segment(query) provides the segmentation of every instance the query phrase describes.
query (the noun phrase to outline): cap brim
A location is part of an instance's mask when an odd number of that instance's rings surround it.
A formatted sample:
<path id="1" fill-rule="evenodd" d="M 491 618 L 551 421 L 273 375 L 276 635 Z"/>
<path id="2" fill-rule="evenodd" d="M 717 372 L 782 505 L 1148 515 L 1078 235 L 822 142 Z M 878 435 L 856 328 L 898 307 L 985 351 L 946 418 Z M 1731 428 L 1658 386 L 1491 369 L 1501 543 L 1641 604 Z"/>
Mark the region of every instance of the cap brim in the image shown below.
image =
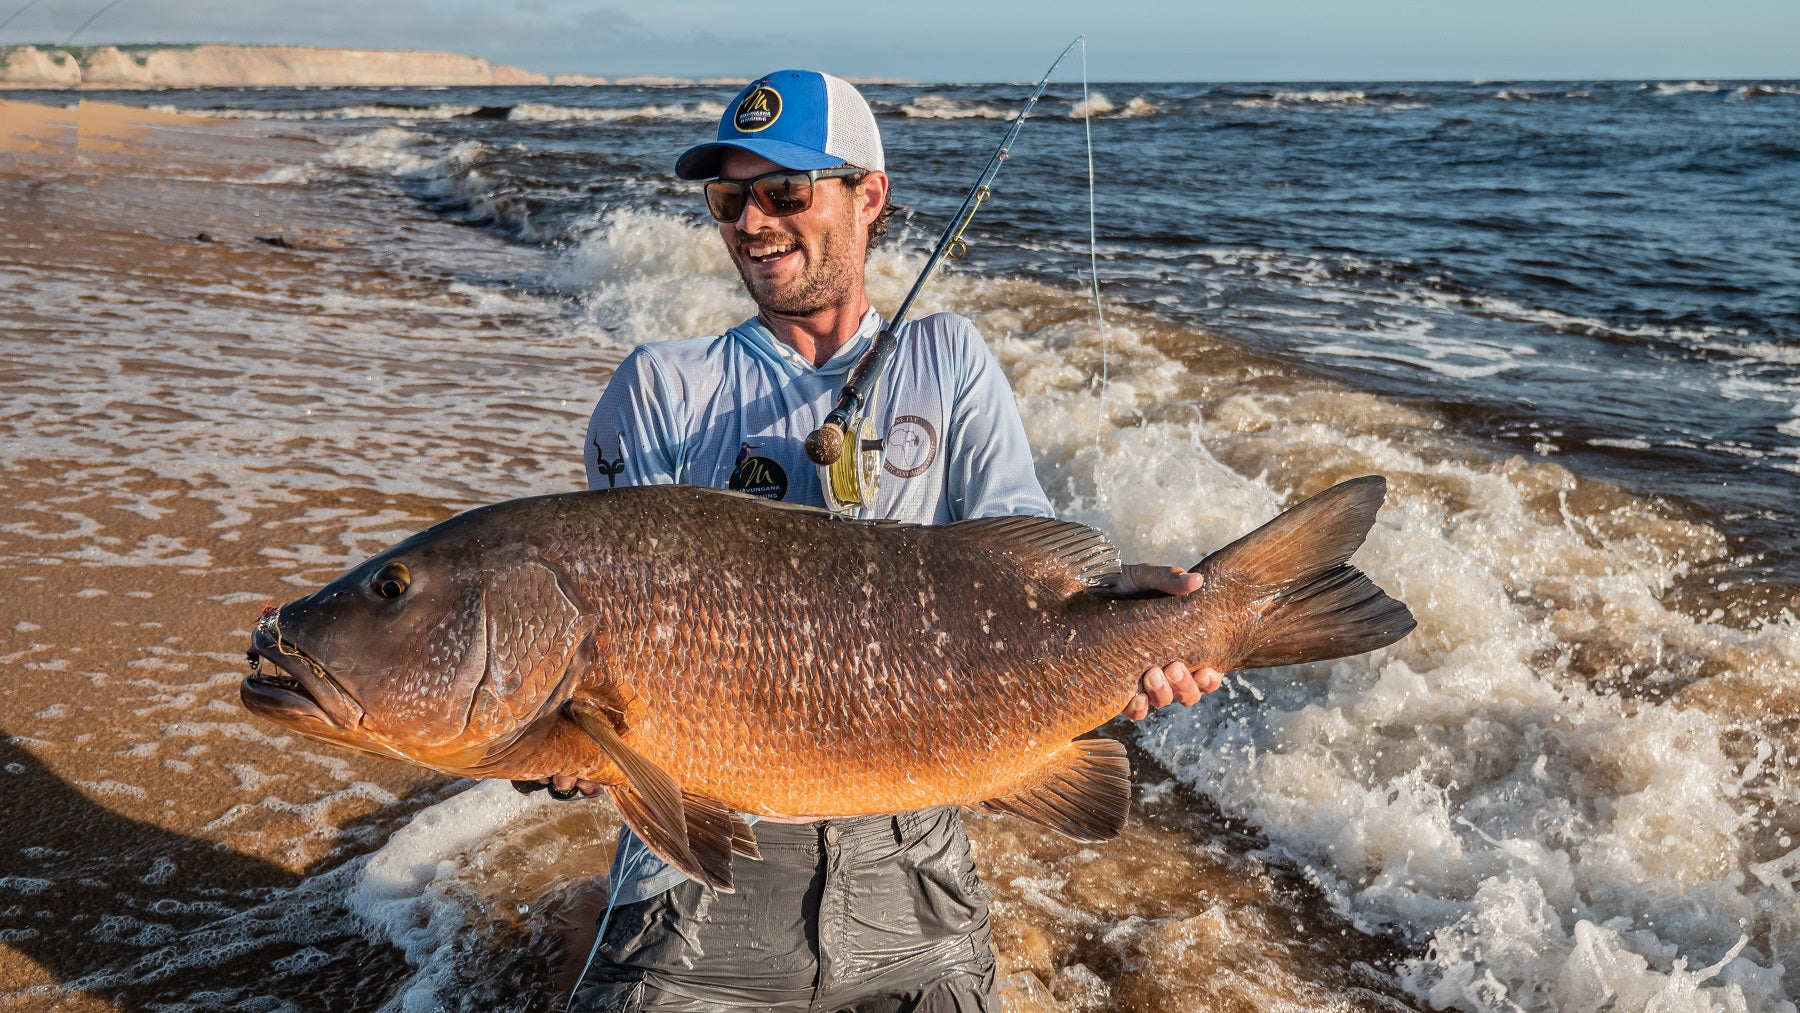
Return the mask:
<path id="1" fill-rule="evenodd" d="M 802 170 L 830 168 L 845 164 L 843 159 L 795 143 L 773 139 L 746 138 L 742 140 L 708 142 L 689 149 L 678 158 L 675 171 L 678 178 L 691 180 L 716 178 L 719 174 L 719 166 L 726 151 L 741 150 L 763 157 L 784 168 Z"/>

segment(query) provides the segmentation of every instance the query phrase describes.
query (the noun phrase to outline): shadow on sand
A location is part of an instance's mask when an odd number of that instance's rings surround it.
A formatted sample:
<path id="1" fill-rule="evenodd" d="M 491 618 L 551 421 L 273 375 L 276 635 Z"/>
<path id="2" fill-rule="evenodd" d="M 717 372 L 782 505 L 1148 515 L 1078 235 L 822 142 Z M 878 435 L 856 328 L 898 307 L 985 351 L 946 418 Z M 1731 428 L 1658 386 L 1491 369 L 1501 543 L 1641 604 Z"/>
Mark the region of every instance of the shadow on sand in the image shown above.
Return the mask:
<path id="1" fill-rule="evenodd" d="M 102 998 L 127 1010 L 269 1008 L 273 998 L 303 1009 L 359 1010 L 380 1008 L 407 971 L 400 951 L 358 936 L 341 900 L 360 860 L 300 874 L 221 845 L 120 816 L 100 807 L 0 730 L 0 923 L 0 941 L 42 967 L 60 986 L 18 993 L 19 982 L 0 981 L 0 997 L 47 1009 L 74 991 Z"/>

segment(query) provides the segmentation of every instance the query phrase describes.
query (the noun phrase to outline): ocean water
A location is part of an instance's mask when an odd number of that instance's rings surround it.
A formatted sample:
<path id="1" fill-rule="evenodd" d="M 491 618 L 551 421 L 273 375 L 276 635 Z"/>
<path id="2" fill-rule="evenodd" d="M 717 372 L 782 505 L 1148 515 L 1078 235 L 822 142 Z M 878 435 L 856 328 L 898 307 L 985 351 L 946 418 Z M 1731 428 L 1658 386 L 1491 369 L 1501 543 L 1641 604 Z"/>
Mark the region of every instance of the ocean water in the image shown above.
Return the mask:
<path id="1" fill-rule="evenodd" d="M 1800 216 L 1800 136 L 1791 81 L 1418 84 L 1095 85 L 1093 97 L 1100 286 L 1108 298 L 1191 328 L 1228 337 L 1283 363 L 1429 410 L 1501 452 L 1548 458 L 1704 516 L 1728 535 L 1750 572 L 1800 579 L 1800 558 L 1785 522 L 1800 486 L 1800 416 L 1796 416 L 1796 335 L 1800 333 L 1800 263 L 1787 236 Z M 608 211 L 634 211 L 699 222 L 691 188 L 668 175 L 668 160 L 719 115 L 733 88 L 170 92 L 170 107 L 331 127 L 352 143 L 339 163 L 396 174 L 430 207 L 532 243 L 577 247 Z M 1054 86 L 972 230 L 967 269 L 987 276 L 1066 281 L 1087 267 L 1087 190 L 1080 90 Z M 914 211 L 899 246 L 927 246 L 987 158 L 1018 102 L 1017 86 L 867 87 L 885 131 L 899 199 Z"/>
<path id="2" fill-rule="evenodd" d="M 1390 500 L 1358 563 L 1418 614 L 1420 630 L 1393 649 L 1333 663 L 1238 675 L 1195 708 L 1162 712 L 1137 730 L 1147 813 L 1132 847 L 1191 856 L 1183 871 L 1034 837 L 997 822 L 977 828 L 997 900 L 1009 1001 L 1025 1009 L 1795 1010 L 1800 992 L 1800 364 L 1800 83 L 1637 81 L 1446 84 L 1098 85 L 1090 96 L 1102 322 L 1089 295 L 1088 181 L 1080 89 L 1059 84 L 1044 98 L 969 234 L 970 252 L 929 288 L 921 308 L 971 314 L 1013 379 L 1046 486 L 1063 515 L 1107 529 L 1133 559 L 1190 562 L 1305 494 L 1360 473 L 1388 476 Z M 751 312 L 692 186 L 668 175 L 674 153 L 708 134 L 734 88 L 205 91 L 91 96 L 210 113 L 295 144 L 303 156 L 236 185 L 300 194 L 410 254 L 392 291 L 348 270 L 250 325 L 252 345 L 306 320 L 325 351 L 279 370 L 280 401 L 251 407 L 224 390 L 170 383 L 153 398 L 181 415 L 137 457 L 165 473 L 232 472 L 231 450 L 263 428 L 317 457 L 288 487 L 420 496 L 448 508 L 572 487 L 583 416 L 611 364 L 638 342 L 717 331 Z M 547 919 L 583 910 L 578 882 L 610 837 L 609 816 L 526 800 L 493 785 L 438 785 L 413 803 L 377 798 L 379 833 L 351 838 L 324 867 L 176 937 L 122 924 L 135 956 L 80 985 L 101 992 L 140 976 L 190 983 L 251 937 L 286 982 L 344 967 L 361 944 L 383 953 L 369 1009 L 545 1008 L 494 983 L 539 982 L 515 954 L 550 938 Z M 875 256 L 870 281 L 878 309 L 895 305 L 1027 89 L 1016 85 L 869 86 L 906 219 Z M 271 550 L 270 595 L 325 577 L 418 515 L 404 511 L 323 516 L 349 534 Z M 54 422 L 65 392 L 21 403 L 8 444 L 23 456 L 66 456 L 80 434 Z M 309 1008 L 267 983 L 171 987 L 155 1008 Z M 243 805 L 306 746 L 267 731 Z M 33 278 L 40 299 L 79 305 L 83 279 Z M 125 352 L 99 341 L 70 351 L 97 378 Z M 201 369 L 217 349 L 171 335 L 163 355 Z M 229 481 L 207 494 L 227 519 L 256 507 Z M 1149 883 L 1144 896 L 1094 883 L 1091 868 Z M 1262 943 L 1236 961 L 1218 958 L 1243 935 Z M 48 886 L 0 879 L 25 904 Z M 245 329 L 241 313 L 221 311 L 211 333 Z M 133 304 L 142 328 L 177 310 Z M 1177 987 L 1146 984 L 1153 955 Z M 432 250 L 403 245 L 428 226 Z"/>

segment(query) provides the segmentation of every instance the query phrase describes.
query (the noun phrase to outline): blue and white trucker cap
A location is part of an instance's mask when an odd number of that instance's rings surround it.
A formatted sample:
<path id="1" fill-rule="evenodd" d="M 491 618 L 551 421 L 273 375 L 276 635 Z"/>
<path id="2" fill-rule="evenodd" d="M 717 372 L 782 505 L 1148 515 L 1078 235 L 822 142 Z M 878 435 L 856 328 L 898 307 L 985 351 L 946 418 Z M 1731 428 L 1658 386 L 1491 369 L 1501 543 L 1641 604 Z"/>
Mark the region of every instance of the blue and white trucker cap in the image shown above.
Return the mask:
<path id="1" fill-rule="evenodd" d="M 698 145 L 683 153 L 676 162 L 676 175 L 684 180 L 716 178 L 724 151 L 738 149 L 757 154 L 785 168 L 803 170 L 829 168 L 847 164 L 861 168 L 884 171 L 883 149 L 875 119 L 866 101 L 850 83 L 831 75 L 802 70 L 781 70 L 758 79 L 745 88 L 726 109 L 719 122 L 716 141 Z"/>

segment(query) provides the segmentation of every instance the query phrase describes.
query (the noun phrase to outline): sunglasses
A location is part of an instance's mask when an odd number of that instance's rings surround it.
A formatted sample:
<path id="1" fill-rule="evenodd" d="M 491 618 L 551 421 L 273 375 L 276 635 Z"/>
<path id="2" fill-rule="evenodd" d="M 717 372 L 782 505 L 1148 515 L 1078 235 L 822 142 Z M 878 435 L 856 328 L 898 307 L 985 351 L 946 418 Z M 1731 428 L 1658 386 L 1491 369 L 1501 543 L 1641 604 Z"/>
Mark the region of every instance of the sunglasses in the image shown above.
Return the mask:
<path id="1" fill-rule="evenodd" d="M 781 170 L 746 180 L 716 179 L 705 183 L 704 190 L 709 212 L 718 222 L 735 223 L 744 212 L 747 195 L 766 216 L 785 217 L 806 211 L 812 205 L 814 182 L 821 179 L 841 178 L 865 174 L 869 170 L 848 166 L 834 168 L 803 171 Z"/>

